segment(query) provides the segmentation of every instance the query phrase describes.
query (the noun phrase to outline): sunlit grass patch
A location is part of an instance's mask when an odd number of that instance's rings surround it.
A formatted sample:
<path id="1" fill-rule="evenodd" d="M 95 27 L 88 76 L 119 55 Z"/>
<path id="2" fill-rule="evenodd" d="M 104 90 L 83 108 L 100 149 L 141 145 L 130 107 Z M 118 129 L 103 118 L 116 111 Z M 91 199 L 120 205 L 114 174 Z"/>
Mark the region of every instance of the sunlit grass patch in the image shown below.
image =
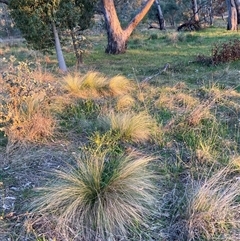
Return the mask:
<path id="1" fill-rule="evenodd" d="M 138 143 L 145 142 L 149 140 L 151 140 L 158 128 L 156 122 L 149 114 L 142 112 L 137 114 L 137 113 L 130 112 L 120 113 L 116 113 L 112 112 L 105 120 L 109 125 L 109 128 L 114 132 L 118 133 L 122 140 L 128 141 L 132 141 Z"/>
<path id="2" fill-rule="evenodd" d="M 46 140 L 53 136 L 55 124 L 55 119 L 53 113 L 51 113 L 51 96 L 54 95 L 53 87 L 48 83 L 42 82 L 42 79 L 34 79 L 34 71 L 30 69 L 28 64 L 24 62 L 20 62 L 16 67 L 12 67 L 12 71 L 6 72 L 2 80 L 2 89 L 0 93 L 2 97 L 0 103 L 1 107 L 0 111 L 1 123 L 2 130 L 8 138 L 8 142 L 10 145 L 16 142 L 23 143 L 41 141 Z"/>
<path id="3" fill-rule="evenodd" d="M 75 237 L 82 238 L 86 240 L 94 240 L 98 237 L 104 240 L 117 240 L 118 237 L 126 237 L 130 227 L 136 223 L 142 223 L 147 216 L 150 207 L 154 199 L 152 194 L 155 188 L 152 182 L 153 174 L 147 167 L 149 162 L 153 160 L 151 157 L 146 157 L 138 156 L 133 153 L 131 155 L 118 157 L 113 159 L 104 155 L 98 155 L 87 153 L 82 153 L 77 158 L 75 165 L 61 171 L 57 170 L 55 174 L 56 181 L 48 187 L 40 188 L 41 196 L 37 197 L 36 201 L 34 205 L 41 216 L 40 218 L 49 217 L 49 220 L 56 224 L 56 229 L 65 239 L 70 240 Z"/>
<path id="4" fill-rule="evenodd" d="M 199 100 L 189 94 L 181 92 L 181 91 L 176 92 L 172 90 L 168 91 L 169 90 L 166 90 L 161 93 L 159 98 L 156 102 L 155 105 L 158 107 L 167 108 L 171 110 L 182 111 L 180 112 L 185 111 L 185 112 L 190 110 L 199 104 Z"/>
<path id="5" fill-rule="evenodd" d="M 108 87 L 108 83 L 106 78 L 104 76 L 97 72 L 88 72 L 86 75 L 82 76 L 81 75 L 77 73 L 69 74 L 63 79 L 63 88 L 67 90 L 72 95 L 77 97 L 86 99 L 91 98 L 99 98 L 103 96 L 105 92 Z"/>
<path id="6" fill-rule="evenodd" d="M 134 84 L 130 80 L 123 76 L 114 76 L 116 77 L 112 77 L 109 81 L 109 87 L 114 96 L 125 95 L 127 94 L 134 89 Z"/>
<path id="7" fill-rule="evenodd" d="M 131 109 L 136 103 L 135 99 L 132 96 L 128 95 L 122 95 L 124 96 L 120 96 L 117 100 L 117 105 L 116 103 L 117 110 L 122 110 L 122 111 Z"/>

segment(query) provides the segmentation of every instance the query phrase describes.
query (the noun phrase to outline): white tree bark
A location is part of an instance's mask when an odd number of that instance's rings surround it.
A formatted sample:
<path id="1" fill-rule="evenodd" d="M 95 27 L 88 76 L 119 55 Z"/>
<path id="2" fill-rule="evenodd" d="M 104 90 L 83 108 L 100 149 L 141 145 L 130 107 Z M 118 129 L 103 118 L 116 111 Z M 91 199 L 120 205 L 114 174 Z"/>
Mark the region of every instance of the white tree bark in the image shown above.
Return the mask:
<path id="1" fill-rule="evenodd" d="M 159 0 L 155 0 L 155 1 L 157 8 L 158 12 L 158 16 L 160 28 L 160 30 L 165 30 L 165 22 L 162 11 L 160 4 L 160 1 Z"/>
<path id="2" fill-rule="evenodd" d="M 59 38 L 57 28 L 56 30 L 56 26 L 54 22 L 52 22 L 53 33 L 54 33 L 55 46 L 58 62 L 60 70 L 64 71 L 62 72 L 67 72 L 67 68 L 63 54 Z"/>
<path id="3" fill-rule="evenodd" d="M 198 7 L 197 0 L 192 0 L 192 7 L 194 16 L 194 20 L 197 22 L 199 22 L 199 20 Z"/>

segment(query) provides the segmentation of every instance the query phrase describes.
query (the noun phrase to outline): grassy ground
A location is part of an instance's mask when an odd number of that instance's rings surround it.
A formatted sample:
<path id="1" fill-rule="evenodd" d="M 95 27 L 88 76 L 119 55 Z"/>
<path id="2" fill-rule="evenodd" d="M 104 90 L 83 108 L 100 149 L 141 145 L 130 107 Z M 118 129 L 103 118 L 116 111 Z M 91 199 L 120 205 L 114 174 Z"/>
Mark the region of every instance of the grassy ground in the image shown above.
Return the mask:
<path id="1" fill-rule="evenodd" d="M 0 240 L 7 240 L 154 240 L 182 241 L 189 240 L 240 240 L 239 213 L 240 128 L 239 124 L 240 112 L 239 61 L 228 62 L 214 66 L 196 62 L 198 54 L 211 56 L 213 44 L 225 42 L 237 37 L 237 32 L 229 32 L 220 27 L 211 27 L 198 32 L 184 32 L 148 30 L 137 29 L 129 40 L 127 54 L 114 56 L 105 54 L 106 37 L 102 34 L 89 36 L 93 46 L 84 56 L 84 63 L 78 71 L 74 66 L 75 60 L 70 48 L 65 47 L 65 54 L 70 73 L 66 75 L 59 74 L 54 56 L 45 57 L 38 53 L 29 50 L 21 43 L 1 43 L 0 62 L 2 76 L 0 80 L 2 87 L 0 147 Z M 87 229 L 84 224 L 92 229 Z"/>

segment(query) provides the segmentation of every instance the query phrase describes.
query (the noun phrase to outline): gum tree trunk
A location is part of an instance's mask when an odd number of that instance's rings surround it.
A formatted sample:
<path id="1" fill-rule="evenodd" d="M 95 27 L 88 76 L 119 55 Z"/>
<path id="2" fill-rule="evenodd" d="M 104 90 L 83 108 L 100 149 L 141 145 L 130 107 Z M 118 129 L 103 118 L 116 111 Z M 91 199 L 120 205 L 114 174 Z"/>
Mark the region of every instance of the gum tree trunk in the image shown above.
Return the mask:
<path id="1" fill-rule="evenodd" d="M 238 19 L 237 8 L 236 1 L 234 0 L 226 0 L 228 12 L 228 19 L 227 30 L 238 30 Z"/>
<path id="2" fill-rule="evenodd" d="M 194 20 L 195 22 L 199 22 L 198 8 L 197 1 L 198 0 L 192 0 L 192 8 L 194 16 Z"/>
<path id="3" fill-rule="evenodd" d="M 64 57 L 62 51 L 60 42 L 57 29 L 56 28 L 55 24 L 53 21 L 52 23 L 53 32 L 54 36 L 55 46 L 58 62 L 60 70 L 64 71 L 62 72 L 67 72 L 67 68 L 66 66 Z"/>
<path id="4" fill-rule="evenodd" d="M 160 1 L 159 0 L 155 0 L 155 3 L 157 7 L 158 13 L 158 18 L 159 22 L 160 30 L 165 30 L 165 22 L 162 11 L 160 4 Z"/>
<path id="5" fill-rule="evenodd" d="M 154 2 L 156 0 L 148 0 L 136 16 L 131 20 L 126 29 L 122 29 L 121 25 L 118 18 L 113 0 L 102 0 L 104 11 L 104 15 L 106 24 L 108 40 L 107 48 L 106 48 L 105 52 L 109 54 L 118 54 L 125 53 L 127 48 L 127 42 L 132 32 L 144 17 L 147 13 Z"/>

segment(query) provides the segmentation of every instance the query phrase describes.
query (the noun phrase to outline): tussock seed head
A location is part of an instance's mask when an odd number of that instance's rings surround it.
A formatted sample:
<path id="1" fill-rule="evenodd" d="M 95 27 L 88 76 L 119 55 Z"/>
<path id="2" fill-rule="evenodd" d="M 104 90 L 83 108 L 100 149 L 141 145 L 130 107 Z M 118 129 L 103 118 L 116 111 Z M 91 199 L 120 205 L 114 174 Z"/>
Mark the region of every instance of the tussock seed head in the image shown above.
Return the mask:
<path id="1" fill-rule="evenodd" d="M 65 77 L 63 82 L 63 86 L 68 92 L 74 96 L 81 98 L 89 99 L 93 98 L 97 98 L 101 97 L 108 92 L 108 82 L 106 78 L 104 76 L 97 72 L 88 72 L 87 74 L 82 77 L 78 74 L 77 73 L 73 74 L 69 74 Z"/>
<path id="2" fill-rule="evenodd" d="M 134 89 L 133 83 L 130 80 L 123 76 L 115 76 L 109 80 L 109 86 L 110 90 L 114 96 L 125 95 Z"/>
<path id="3" fill-rule="evenodd" d="M 112 113 L 109 117 L 110 127 L 113 131 L 117 131 L 123 139 L 130 140 L 134 142 L 145 142 L 151 139 L 153 134 L 157 127 L 156 122 L 152 119 L 153 118 L 144 112 L 142 112 L 138 114 L 132 113 Z"/>
<path id="4" fill-rule="evenodd" d="M 117 104 L 117 109 L 120 110 L 126 110 L 131 108 L 135 105 L 135 101 L 133 97 L 129 95 L 126 95 L 122 96 L 118 99 Z"/>

